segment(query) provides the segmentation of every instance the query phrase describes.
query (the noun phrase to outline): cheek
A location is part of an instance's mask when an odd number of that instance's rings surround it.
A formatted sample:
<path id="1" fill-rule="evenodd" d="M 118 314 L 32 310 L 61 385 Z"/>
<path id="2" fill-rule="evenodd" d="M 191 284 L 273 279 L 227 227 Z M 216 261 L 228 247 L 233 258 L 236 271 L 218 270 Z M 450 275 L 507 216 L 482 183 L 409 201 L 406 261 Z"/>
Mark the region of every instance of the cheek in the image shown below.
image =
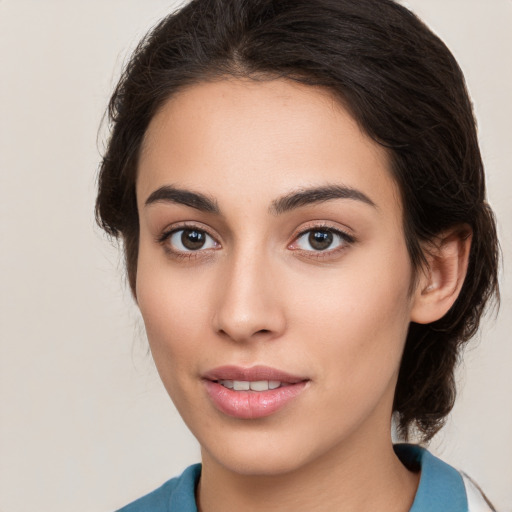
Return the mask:
<path id="1" fill-rule="evenodd" d="M 301 299 L 295 293 L 295 313 L 305 335 L 315 343 L 317 353 L 323 353 L 326 367 L 350 377 L 347 381 L 358 382 L 362 385 L 373 378 L 380 370 L 389 377 L 398 370 L 409 323 L 411 301 L 409 295 L 409 285 L 412 273 L 407 251 L 399 246 L 394 250 L 385 252 L 370 259 L 359 257 L 347 263 L 344 271 L 320 282 L 306 282 L 301 291 Z"/>
<path id="2" fill-rule="evenodd" d="M 170 375 L 177 375 L 188 367 L 187 358 L 191 360 L 196 349 L 196 345 L 202 338 L 200 331 L 205 322 L 206 310 L 205 306 L 206 298 L 184 274 L 172 272 L 168 262 L 160 262 L 158 258 L 163 259 L 160 254 L 152 254 L 142 249 L 139 255 L 139 264 L 137 276 L 137 300 L 144 322 L 151 351 L 157 367 L 165 384 Z"/>

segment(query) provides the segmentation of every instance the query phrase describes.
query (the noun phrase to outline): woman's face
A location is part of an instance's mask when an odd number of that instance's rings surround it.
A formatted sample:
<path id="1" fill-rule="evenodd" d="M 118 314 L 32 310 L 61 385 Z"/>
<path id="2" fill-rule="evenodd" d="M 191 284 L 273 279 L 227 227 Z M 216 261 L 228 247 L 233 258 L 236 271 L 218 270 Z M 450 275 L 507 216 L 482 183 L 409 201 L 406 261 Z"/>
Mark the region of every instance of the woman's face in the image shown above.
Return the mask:
<path id="1" fill-rule="evenodd" d="M 156 366 L 168 392 L 188 426 L 200 442 L 204 460 L 244 474 L 274 474 L 287 472 L 329 457 L 340 457 L 390 441 L 389 427 L 395 384 L 414 299 L 410 291 L 412 269 L 404 239 L 398 189 L 391 176 L 387 152 L 363 133 L 348 112 L 324 90 L 280 80 L 262 82 L 226 80 L 192 86 L 170 99 L 153 119 L 145 137 L 137 181 L 140 239 L 136 292 Z"/>

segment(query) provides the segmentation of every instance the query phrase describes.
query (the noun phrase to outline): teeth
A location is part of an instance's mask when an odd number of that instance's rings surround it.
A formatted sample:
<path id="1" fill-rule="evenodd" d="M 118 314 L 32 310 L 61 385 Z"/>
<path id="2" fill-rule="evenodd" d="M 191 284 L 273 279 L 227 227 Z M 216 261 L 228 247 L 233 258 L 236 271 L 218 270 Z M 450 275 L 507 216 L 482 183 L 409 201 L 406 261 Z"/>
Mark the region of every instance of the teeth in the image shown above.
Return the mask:
<path id="1" fill-rule="evenodd" d="M 233 389 L 236 391 L 242 391 L 249 390 L 250 388 L 250 382 L 248 381 L 235 381 L 237 380 L 233 381 Z"/>
<path id="2" fill-rule="evenodd" d="M 267 381 L 252 381 L 254 382 L 250 382 L 250 389 L 254 391 L 267 391 L 269 388 L 269 382 Z"/>
<path id="3" fill-rule="evenodd" d="M 255 391 L 264 391 L 276 389 L 280 387 L 285 385 L 278 381 L 269 381 L 265 380 L 259 381 L 248 381 L 226 380 L 220 380 L 219 383 L 223 386 L 229 389 L 232 389 L 236 391 L 246 391 L 250 390 Z"/>

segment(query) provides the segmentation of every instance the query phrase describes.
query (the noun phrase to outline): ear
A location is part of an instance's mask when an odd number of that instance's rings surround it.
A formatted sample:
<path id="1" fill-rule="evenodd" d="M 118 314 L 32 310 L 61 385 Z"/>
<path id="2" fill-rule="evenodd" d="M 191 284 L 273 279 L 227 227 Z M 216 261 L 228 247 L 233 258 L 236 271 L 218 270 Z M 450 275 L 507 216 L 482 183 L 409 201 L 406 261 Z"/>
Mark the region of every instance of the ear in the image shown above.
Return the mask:
<path id="1" fill-rule="evenodd" d="M 414 293 L 414 299 L 411 314 L 411 321 L 422 324 L 431 323 L 443 317 L 455 302 L 461 290 L 467 271 L 472 236 L 472 232 L 469 226 L 464 225 L 455 227 L 440 234 L 424 248 L 427 266 L 422 269 Z"/>

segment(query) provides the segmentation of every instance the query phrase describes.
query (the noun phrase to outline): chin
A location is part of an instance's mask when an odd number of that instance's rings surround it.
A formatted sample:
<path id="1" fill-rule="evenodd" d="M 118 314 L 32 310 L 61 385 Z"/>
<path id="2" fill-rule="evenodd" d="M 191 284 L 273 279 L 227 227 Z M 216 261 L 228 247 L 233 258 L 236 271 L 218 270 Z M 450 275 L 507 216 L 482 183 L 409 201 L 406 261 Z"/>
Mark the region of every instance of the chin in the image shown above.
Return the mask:
<path id="1" fill-rule="evenodd" d="M 258 448 L 253 450 L 241 450 L 231 449 L 223 450 L 221 454 L 209 454 L 214 460 L 228 471 L 241 475 L 250 476 L 276 476 L 292 472 L 303 466 L 307 462 L 296 456 L 299 454 L 290 454 L 288 451 L 262 450 Z"/>
<path id="2" fill-rule="evenodd" d="M 203 463 L 207 464 L 211 462 L 231 472 L 248 476 L 274 476 L 287 474 L 301 469 L 322 456 L 328 447 L 317 443 L 308 446 L 307 438 L 298 431 L 295 436 L 290 430 L 273 432 L 269 429 L 254 430 L 250 432 L 243 429 L 239 431 L 227 430 L 224 435 L 217 435 L 215 439 L 198 437 L 201 447 Z"/>

